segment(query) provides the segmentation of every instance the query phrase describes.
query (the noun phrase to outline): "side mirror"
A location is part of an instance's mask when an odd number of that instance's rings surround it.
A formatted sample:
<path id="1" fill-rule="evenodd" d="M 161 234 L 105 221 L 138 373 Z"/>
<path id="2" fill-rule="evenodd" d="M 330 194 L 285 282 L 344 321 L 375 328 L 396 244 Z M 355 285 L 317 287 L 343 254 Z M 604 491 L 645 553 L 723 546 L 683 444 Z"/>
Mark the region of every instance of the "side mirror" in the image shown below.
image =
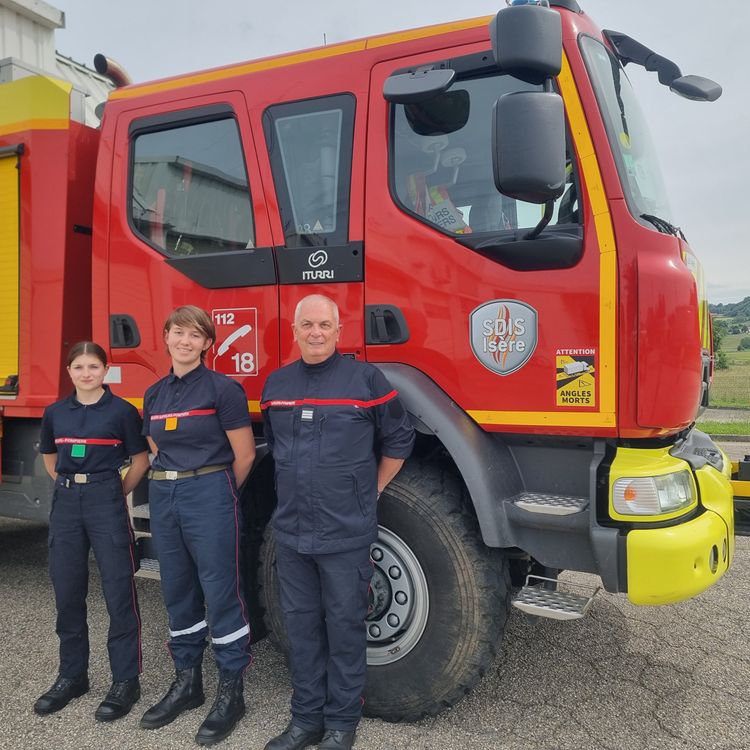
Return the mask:
<path id="1" fill-rule="evenodd" d="M 560 197 L 564 191 L 566 159 L 565 148 L 565 124 L 563 101 L 557 93 L 533 91 L 509 93 L 499 98 L 493 109 L 492 136 L 494 182 L 498 191 L 514 199 L 537 204 L 542 204 Z"/>
<path id="2" fill-rule="evenodd" d="M 383 94 L 385 99 L 390 102 L 404 104 L 421 102 L 447 90 L 453 82 L 455 75 L 455 71 L 447 68 L 438 69 L 428 68 L 419 68 L 413 71 L 391 75 L 384 83 Z"/>
<path id="3" fill-rule="evenodd" d="M 696 101 L 706 101 L 711 102 L 716 100 L 722 95 L 722 87 L 717 83 L 709 79 L 700 76 L 692 75 L 685 75 L 673 80 L 670 85 L 670 90 L 675 93 L 685 98 Z"/>
<path id="4" fill-rule="evenodd" d="M 502 71 L 529 83 L 540 84 L 550 77 L 556 76 L 560 73 L 562 62 L 562 30 L 560 14 L 547 7 L 536 5 L 521 5 L 508 7 L 500 10 L 490 24 L 490 35 L 495 62 Z"/>

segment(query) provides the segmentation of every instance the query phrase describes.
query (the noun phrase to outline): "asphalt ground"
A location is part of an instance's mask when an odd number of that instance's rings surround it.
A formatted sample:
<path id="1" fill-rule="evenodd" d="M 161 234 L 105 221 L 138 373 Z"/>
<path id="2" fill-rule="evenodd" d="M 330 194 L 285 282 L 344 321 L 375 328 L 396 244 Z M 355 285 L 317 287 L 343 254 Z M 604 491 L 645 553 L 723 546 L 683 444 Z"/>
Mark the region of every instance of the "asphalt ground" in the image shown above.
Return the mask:
<path id="1" fill-rule="evenodd" d="M 748 635 L 748 592 L 750 588 L 750 539 L 738 537 L 733 567 L 721 581 L 695 599 L 663 608 L 634 607 L 623 595 L 598 594 L 587 617 L 575 622 L 535 619 L 513 609 L 497 661 L 476 689 L 456 706 L 437 717 L 412 724 L 395 724 L 365 719 L 359 729 L 356 747 L 360 750 L 506 749 L 511 750 L 750 750 L 750 639 Z M 89 620 L 91 643 L 91 692 L 55 715 L 38 718 L 31 709 L 35 699 L 50 686 L 57 672 L 57 641 L 54 631 L 54 604 L 47 572 L 47 527 L 20 521 L 0 520 L 0 750 L 160 749 L 196 748 L 193 737 L 214 697 L 215 669 L 211 658 L 204 663 L 207 704 L 178 718 L 173 724 L 156 731 L 141 730 L 137 724 L 143 711 L 160 698 L 172 678 L 172 664 L 164 644 L 167 626 L 157 581 L 137 580 L 143 623 L 144 668 L 141 699 L 129 716 L 111 724 L 98 724 L 92 716 L 110 681 L 105 644 L 107 621 L 98 575 L 93 563 L 89 599 Z M 245 692 L 248 712 L 233 734 L 219 748 L 259 749 L 287 724 L 290 678 L 281 656 L 265 641 L 255 646 L 255 662 L 247 672 Z M 596 584 L 595 577 L 565 573 L 563 579 L 580 584 Z"/>

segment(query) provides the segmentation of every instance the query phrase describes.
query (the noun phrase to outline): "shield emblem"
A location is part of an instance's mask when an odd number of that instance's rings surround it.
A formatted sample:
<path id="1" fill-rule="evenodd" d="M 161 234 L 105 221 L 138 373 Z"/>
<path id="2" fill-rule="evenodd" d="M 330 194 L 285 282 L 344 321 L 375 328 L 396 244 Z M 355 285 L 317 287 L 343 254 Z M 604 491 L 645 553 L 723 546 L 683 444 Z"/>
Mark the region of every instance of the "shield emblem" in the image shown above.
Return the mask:
<path id="1" fill-rule="evenodd" d="M 535 350 L 537 342 L 537 311 L 525 303 L 514 300 L 495 300 L 480 305 L 470 314 L 470 340 L 473 353 L 483 366 L 500 375 L 508 375 L 523 367 Z"/>

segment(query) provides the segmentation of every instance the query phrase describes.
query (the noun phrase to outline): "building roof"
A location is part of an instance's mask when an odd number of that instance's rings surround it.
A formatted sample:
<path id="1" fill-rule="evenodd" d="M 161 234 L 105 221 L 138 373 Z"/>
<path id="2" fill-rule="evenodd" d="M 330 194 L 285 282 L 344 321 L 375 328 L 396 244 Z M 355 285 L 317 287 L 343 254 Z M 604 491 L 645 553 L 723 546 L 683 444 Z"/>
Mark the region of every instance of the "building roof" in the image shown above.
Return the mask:
<path id="1" fill-rule="evenodd" d="M 96 127 L 99 123 L 99 119 L 96 115 L 95 110 L 98 105 L 106 100 L 114 86 L 110 80 L 84 65 L 56 52 L 57 75 L 62 79 L 71 82 L 75 88 L 83 93 L 85 98 L 85 124 Z"/>

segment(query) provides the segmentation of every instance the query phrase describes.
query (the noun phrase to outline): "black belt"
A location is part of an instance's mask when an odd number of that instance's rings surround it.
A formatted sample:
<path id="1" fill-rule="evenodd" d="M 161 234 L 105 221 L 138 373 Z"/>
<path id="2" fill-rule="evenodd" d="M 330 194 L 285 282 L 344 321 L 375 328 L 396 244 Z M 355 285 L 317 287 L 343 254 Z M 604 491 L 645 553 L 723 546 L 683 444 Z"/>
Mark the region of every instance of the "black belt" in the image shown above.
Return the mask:
<path id="1" fill-rule="evenodd" d="M 68 474 L 58 473 L 58 479 L 63 480 L 64 486 L 69 488 L 73 484 L 85 484 L 105 481 L 119 476 L 119 472 L 114 470 L 100 472 Z"/>

